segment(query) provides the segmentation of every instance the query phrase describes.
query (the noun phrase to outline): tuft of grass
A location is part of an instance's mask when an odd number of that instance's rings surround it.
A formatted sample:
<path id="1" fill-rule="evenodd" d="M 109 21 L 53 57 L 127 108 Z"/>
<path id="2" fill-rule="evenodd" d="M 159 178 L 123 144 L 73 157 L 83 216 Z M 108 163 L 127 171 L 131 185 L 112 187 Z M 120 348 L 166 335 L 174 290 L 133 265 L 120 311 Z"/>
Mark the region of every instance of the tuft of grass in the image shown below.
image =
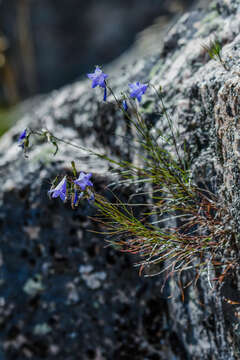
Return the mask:
<path id="1" fill-rule="evenodd" d="M 132 114 L 136 116 L 135 121 L 131 115 L 131 123 L 135 127 L 137 136 L 135 140 L 140 147 L 141 161 L 142 166 L 136 167 L 133 163 L 118 162 L 118 173 L 123 179 L 120 184 L 128 183 L 138 188 L 141 183 L 142 191 L 151 201 L 147 203 L 148 208 L 146 212 L 146 204 L 124 203 L 118 199 L 113 203 L 99 195 L 96 195 L 96 204 L 100 213 L 97 219 L 103 226 L 111 244 L 122 251 L 138 255 L 140 259 L 138 264 L 141 274 L 145 267 L 160 263 L 165 263 L 158 274 L 162 273 L 174 275 L 190 269 L 195 269 L 196 279 L 204 270 L 208 271 L 213 265 L 226 266 L 219 261 L 221 257 L 221 251 L 229 245 L 231 234 L 223 224 L 228 222 L 230 216 L 217 197 L 207 189 L 201 189 L 191 182 L 191 173 L 190 166 L 186 159 L 186 148 L 179 150 L 178 139 L 174 132 L 171 119 L 167 114 L 162 98 L 160 102 L 163 115 L 167 116 L 171 134 L 171 138 L 166 138 L 160 130 L 154 137 L 147 125 L 145 120 L 140 113 L 135 113 L 136 109 L 134 104 Z M 136 206 L 144 209 L 137 218 L 133 213 Z M 180 156 L 180 150 L 184 153 L 183 159 Z"/>
<path id="2" fill-rule="evenodd" d="M 226 64 L 223 60 L 221 55 L 222 47 L 219 41 L 220 40 L 215 39 L 213 40 L 211 40 L 208 45 L 202 45 L 203 49 L 207 52 L 211 59 L 212 59 L 219 62 L 224 68 L 227 71 L 229 71 L 229 69 Z"/>

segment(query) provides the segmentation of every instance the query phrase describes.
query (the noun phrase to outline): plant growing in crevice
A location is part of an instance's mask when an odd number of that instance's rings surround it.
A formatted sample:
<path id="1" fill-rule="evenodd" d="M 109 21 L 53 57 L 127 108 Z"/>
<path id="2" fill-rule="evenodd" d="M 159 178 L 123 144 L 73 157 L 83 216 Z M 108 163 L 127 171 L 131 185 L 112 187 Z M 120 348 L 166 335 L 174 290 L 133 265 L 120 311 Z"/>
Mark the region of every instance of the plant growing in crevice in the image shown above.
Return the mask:
<path id="1" fill-rule="evenodd" d="M 219 40 L 216 38 L 212 39 L 207 46 L 207 44 L 202 45 L 203 49 L 207 52 L 211 59 L 212 59 L 220 63 L 226 71 L 228 71 L 230 70 L 225 61 L 223 60 L 221 55 L 222 47 Z"/>
<path id="2" fill-rule="evenodd" d="M 210 274 L 210 267 L 215 266 L 230 268 L 234 264 L 233 260 L 223 264 L 220 259 L 222 249 L 226 248 L 231 242 L 232 232 L 224 225 L 229 222 L 230 215 L 227 210 L 216 196 L 206 188 L 199 188 L 193 181 L 187 154 L 187 144 L 180 145 L 180 139 L 173 127 L 172 121 L 164 104 L 161 86 L 158 90 L 151 84 L 144 84 L 137 82 L 129 85 L 131 91 L 117 96 L 107 82 L 107 75 L 97 66 L 95 72 L 87 75 L 92 81 L 92 87 L 98 86 L 104 89 L 104 101 L 107 101 L 107 90 L 126 119 L 129 127 L 133 130 L 132 148 L 137 150 L 137 159 L 130 161 L 113 159 L 105 154 L 101 154 L 89 149 L 88 152 L 109 162 L 113 167 L 118 176 L 115 186 L 124 186 L 130 184 L 139 190 L 134 194 L 130 194 L 128 202 L 123 202 L 115 196 L 116 202 L 111 202 L 101 195 L 95 192 L 91 174 L 80 173 L 78 178 L 75 163 L 72 162 L 73 177 L 66 176 L 59 182 L 55 183 L 49 191 L 50 197 L 60 197 L 63 202 L 70 200 L 73 208 L 79 205 L 84 198 L 93 203 L 99 209 L 99 215 L 96 219 L 104 227 L 108 242 L 121 251 L 139 255 L 138 265 L 140 274 L 151 265 L 160 263 L 164 264 L 157 274 L 165 273 L 167 278 L 176 274 L 180 275 L 184 270 L 195 269 L 195 280 L 205 270 Z M 166 117 L 169 129 L 169 135 L 159 129 L 154 132 L 147 116 L 142 113 L 139 105 L 142 100 L 142 96 L 152 88 L 157 96 L 156 101 L 159 108 L 159 113 Z M 46 129 L 40 130 L 26 129 L 20 136 L 19 141 L 25 152 L 28 150 L 30 137 L 36 134 L 54 145 L 56 154 L 59 149 L 59 144 L 64 143 L 77 149 L 87 151 L 84 147 L 58 137 Z M 144 196 L 147 202 L 141 203 L 134 201 L 140 195 Z M 215 50 L 211 47 L 213 53 L 221 59 L 220 52 L 215 46 Z M 218 276 L 221 280 L 228 271 L 224 271 Z M 209 274 L 209 284 L 211 280 Z"/>

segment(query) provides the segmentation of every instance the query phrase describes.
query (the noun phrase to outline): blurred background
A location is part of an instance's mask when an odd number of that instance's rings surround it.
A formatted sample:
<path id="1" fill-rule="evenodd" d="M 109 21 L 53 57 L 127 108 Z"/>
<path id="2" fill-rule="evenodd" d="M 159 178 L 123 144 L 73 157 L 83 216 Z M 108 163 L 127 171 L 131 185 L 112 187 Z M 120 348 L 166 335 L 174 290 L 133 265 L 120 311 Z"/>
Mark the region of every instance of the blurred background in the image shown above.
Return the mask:
<path id="1" fill-rule="evenodd" d="M 25 99 L 41 93 L 46 93 L 78 79 L 86 73 L 93 70 L 96 64 L 103 65 L 112 61 L 132 46 L 136 39 L 137 34 L 150 25 L 154 24 L 152 28 L 157 33 L 159 27 L 163 26 L 173 17 L 180 13 L 193 4 L 194 0 L 58 0 L 0 0 L 0 136 L 14 122 L 12 107 Z"/>

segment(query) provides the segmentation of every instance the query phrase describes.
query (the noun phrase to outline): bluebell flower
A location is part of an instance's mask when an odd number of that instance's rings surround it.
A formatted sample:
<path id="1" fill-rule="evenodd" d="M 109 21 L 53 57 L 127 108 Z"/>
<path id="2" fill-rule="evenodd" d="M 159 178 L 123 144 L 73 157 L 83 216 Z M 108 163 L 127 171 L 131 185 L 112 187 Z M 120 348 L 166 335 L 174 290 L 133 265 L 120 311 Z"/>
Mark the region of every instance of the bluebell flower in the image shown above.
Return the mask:
<path id="1" fill-rule="evenodd" d="M 54 188 L 48 191 L 48 194 L 53 198 L 57 198 L 59 195 L 61 199 L 63 201 L 65 201 L 66 197 L 67 181 L 66 176 L 65 176 L 58 185 Z"/>
<path id="2" fill-rule="evenodd" d="M 107 97 L 107 89 L 105 86 L 104 90 L 104 94 L 103 101 L 106 101 Z"/>
<path id="3" fill-rule="evenodd" d="M 126 112 L 128 109 L 128 107 L 126 99 L 125 101 L 124 99 L 122 103 L 123 104 L 123 108 Z"/>
<path id="4" fill-rule="evenodd" d="M 81 192 L 78 196 L 78 192 L 76 189 L 74 192 L 74 197 L 73 202 L 74 206 L 77 204 L 79 200 L 83 197 L 84 193 L 85 192 Z"/>
<path id="5" fill-rule="evenodd" d="M 74 195 L 73 203 L 75 206 L 78 200 L 78 194 L 77 190 L 75 190 Z"/>
<path id="6" fill-rule="evenodd" d="M 145 93 L 148 87 L 148 85 L 146 84 L 142 84 L 139 82 L 134 83 L 130 84 L 129 83 L 130 90 L 131 88 L 130 96 L 133 98 L 137 98 L 137 99 L 140 103 L 143 94 Z"/>
<path id="7" fill-rule="evenodd" d="M 98 86 L 105 88 L 106 87 L 105 80 L 108 76 L 107 74 L 104 74 L 102 70 L 97 66 L 96 67 L 95 71 L 96 72 L 87 74 L 88 78 L 92 80 L 92 88 L 96 88 L 94 87 Z"/>
<path id="8" fill-rule="evenodd" d="M 103 73 L 103 72 L 97 65 L 95 71 L 96 72 L 87 74 L 87 77 L 92 80 L 92 88 L 96 88 L 94 87 L 99 86 L 103 88 L 104 88 L 104 95 L 103 100 L 106 101 L 107 95 L 107 90 L 105 80 L 108 76 L 107 74 Z"/>
<path id="9" fill-rule="evenodd" d="M 79 178 L 73 182 L 77 185 L 81 187 L 80 188 L 84 191 L 87 186 L 93 186 L 93 184 L 89 179 L 91 178 L 92 174 L 92 173 L 85 174 L 84 172 L 80 172 Z"/>
<path id="10" fill-rule="evenodd" d="M 22 147 L 23 149 L 24 147 L 24 141 L 27 135 L 27 129 L 25 129 L 20 135 L 18 139 L 18 146 Z"/>

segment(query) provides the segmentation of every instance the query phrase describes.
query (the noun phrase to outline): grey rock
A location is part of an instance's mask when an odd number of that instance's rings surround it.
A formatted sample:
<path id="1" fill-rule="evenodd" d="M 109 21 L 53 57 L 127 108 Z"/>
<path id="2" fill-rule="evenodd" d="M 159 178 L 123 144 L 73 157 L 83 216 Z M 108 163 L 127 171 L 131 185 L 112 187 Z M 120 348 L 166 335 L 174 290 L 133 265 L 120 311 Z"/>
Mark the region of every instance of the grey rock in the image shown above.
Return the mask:
<path id="1" fill-rule="evenodd" d="M 46 195 L 50 181 L 58 174 L 69 170 L 70 161 L 74 158 L 79 169 L 92 172 L 96 190 L 107 195 L 104 185 L 113 180 L 106 163 L 84 153 L 62 146 L 56 158 L 51 158 L 52 147 L 38 142 L 33 144 L 29 159 L 25 160 L 16 145 L 17 136 L 25 126 L 38 127 L 47 127 L 58 136 L 63 136 L 85 147 L 104 152 L 116 159 L 136 160 L 130 148 L 133 135 L 110 96 L 107 105 L 101 102 L 102 94 L 91 89 L 88 81 L 81 81 L 52 93 L 29 112 L 3 138 L 0 145 L 0 184 L 2 191 L 0 197 L 0 212 L 2 268 L 1 298 L 6 299 L 2 303 L 0 316 L 3 329 L 0 336 L 7 359 L 25 358 L 50 359 L 57 353 L 58 359 L 70 360 L 79 358 L 75 355 L 81 353 L 82 359 L 101 358 L 108 359 L 130 359 L 233 360 L 240 359 L 239 304 L 239 268 L 230 269 L 228 277 L 218 286 L 206 274 L 202 275 L 197 284 L 186 289 L 184 303 L 175 281 L 170 279 L 162 294 L 161 290 L 164 279 L 160 277 L 140 278 L 132 265 L 137 260 L 104 246 L 104 238 L 93 236 L 87 229 L 100 230 L 97 224 L 85 217 L 94 214 L 94 208 L 86 204 L 74 211 L 59 201 L 50 201 Z M 142 58 L 111 79 L 112 86 L 117 93 L 126 88 L 128 83 L 135 80 L 148 81 L 164 88 L 164 103 L 183 139 L 187 140 L 195 179 L 203 179 L 218 195 L 230 210 L 232 220 L 230 226 L 237 235 L 239 231 L 239 138 L 238 134 L 239 100 L 239 32 L 240 0 L 221 0 L 212 2 L 207 10 L 196 10 L 181 17 L 165 36 L 161 50 L 152 57 Z M 229 68 L 228 72 L 218 63 L 208 58 L 201 45 L 209 42 L 215 32 L 223 46 L 222 57 Z M 167 132 L 167 125 L 155 110 L 156 96 L 149 91 L 144 98 L 143 109 L 153 124 L 153 130 L 160 127 Z M 44 290 L 34 296 L 30 296 L 22 291 L 25 283 L 41 272 Z M 47 323 L 52 329 L 50 334 L 35 337 L 32 330 L 40 323 Z M 238 244 L 233 244 L 230 255 L 224 253 L 223 258 L 233 257 L 238 258 Z M 98 275 L 99 286 L 90 287 L 88 283 L 89 277 Z M 121 196 L 127 196 L 123 188 Z M 213 270 L 210 274 L 214 278 L 216 274 Z"/>

